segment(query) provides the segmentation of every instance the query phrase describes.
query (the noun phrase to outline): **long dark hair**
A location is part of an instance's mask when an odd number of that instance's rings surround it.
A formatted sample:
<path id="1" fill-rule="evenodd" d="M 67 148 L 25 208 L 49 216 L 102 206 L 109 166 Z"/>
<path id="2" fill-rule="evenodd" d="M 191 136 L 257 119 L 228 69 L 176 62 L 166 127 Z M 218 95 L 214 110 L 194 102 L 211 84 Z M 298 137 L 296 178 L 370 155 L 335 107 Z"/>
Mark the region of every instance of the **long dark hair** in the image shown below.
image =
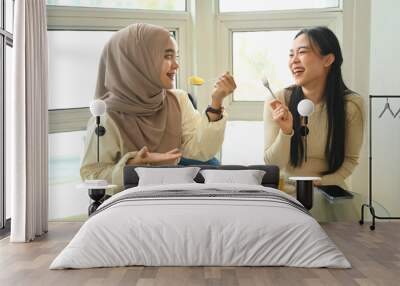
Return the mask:
<path id="1" fill-rule="evenodd" d="M 345 149 L 345 128 L 346 114 L 345 109 L 344 96 L 351 92 L 344 83 L 342 76 L 341 67 L 343 60 L 341 49 L 338 40 L 333 32 L 329 29 L 325 27 L 313 27 L 315 28 L 303 29 L 294 37 L 296 38 L 305 33 L 313 46 L 319 48 L 320 54 L 323 55 L 333 54 L 335 59 L 330 68 L 327 78 L 324 93 L 324 98 L 326 103 L 328 119 L 328 131 L 325 149 L 325 157 L 328 162 L 328 169 L 320 174 L 322 175 L 331 174 L 340 168 L 344 161 Z M 301 166 L 304 160 L 304 147 L 301 138 L 301 120 L 300 115 L 297 110 L 297 105 L 304 97 L 301 86 L 293 86 L 288 107 L 293 116 L 293 124 L 294 134 L 291 139 L 290 160 L 291 165 L 295 167 Z"/>

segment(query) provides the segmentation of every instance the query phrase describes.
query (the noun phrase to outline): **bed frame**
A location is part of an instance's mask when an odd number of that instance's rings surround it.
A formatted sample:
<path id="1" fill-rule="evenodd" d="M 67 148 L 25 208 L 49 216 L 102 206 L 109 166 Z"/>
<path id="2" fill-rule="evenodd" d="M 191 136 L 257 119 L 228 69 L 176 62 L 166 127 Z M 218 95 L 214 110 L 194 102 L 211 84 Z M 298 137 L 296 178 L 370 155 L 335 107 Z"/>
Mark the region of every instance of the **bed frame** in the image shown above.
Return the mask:
<path id="1" fill-rule="evenodd" d="M 266 187 L 278 188 L 279 180 L 279 168 L 274 165 L 252 165 L 248 166 L 238 165 L 222 165 L 218 166 L 206 165 L 193 165 L 194 167 L 198 167 L 202 169 L 202 170 L 207 169 L 232 170 L 250 170 L 248 169 L 257 170 L 262 170 L 266 172 L 262 180 L 262 185 Z M 124 169 L 124 189 L 135 187 L 138 185 L 139 178 L 134 168 L 140 167 L 159 168 L 161 167 L 166 168 L 177 168 L 188 167 L 186 166 L 126 166 Z M 198 173 L 194 180 L 198 183 L 204 183 L 204 179 L 200 173 Z"/>

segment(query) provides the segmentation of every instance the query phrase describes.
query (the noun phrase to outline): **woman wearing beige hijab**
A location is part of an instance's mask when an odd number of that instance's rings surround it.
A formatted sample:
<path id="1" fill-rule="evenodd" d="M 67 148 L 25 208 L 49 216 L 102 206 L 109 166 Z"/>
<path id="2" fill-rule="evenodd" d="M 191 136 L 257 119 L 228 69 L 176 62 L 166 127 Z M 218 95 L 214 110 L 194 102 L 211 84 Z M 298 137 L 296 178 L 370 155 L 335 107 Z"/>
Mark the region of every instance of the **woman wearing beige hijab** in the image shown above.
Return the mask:
<path id="1" fill-rule="evenodd" d="M 162 27 L 146 24 L 133 24 L 115 33 L 104 48 L 100 61 L 95 98 L 105 100 L 107 107 L 107 114 L 101 119 L 106 132 L 100 139 L 101 148 L 100 157 L 100 164 L 97 164 L 96 150 L 95 118 L 89 119 L 87 140 L 80 172 L 83 179 L 105 179 L 110 183 L 118 185 L 118 191 L 122 189 L 124 165 L 163 164 L 176 164 L 181 157 L 204 161 L 208 160 L 216 154 L 222 145 L 227 116 L 222 107 L 223 99 L 237 87 L 228 72 L 219 78 L 211 95 L 211 104 L 203 114 L 198 113 L 193 107 L 185 91 L 173 89 L 177 70 L 179 66 L 177 62 L 177 44 L 168 31 Z"/>

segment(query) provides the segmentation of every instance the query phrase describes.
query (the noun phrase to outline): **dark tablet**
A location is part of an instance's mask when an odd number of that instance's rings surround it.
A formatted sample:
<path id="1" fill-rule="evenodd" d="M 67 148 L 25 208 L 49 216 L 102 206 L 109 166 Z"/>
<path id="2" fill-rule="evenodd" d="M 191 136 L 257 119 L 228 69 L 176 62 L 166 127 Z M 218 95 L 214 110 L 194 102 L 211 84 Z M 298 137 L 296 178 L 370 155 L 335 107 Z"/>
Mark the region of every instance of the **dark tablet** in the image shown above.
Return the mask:
<path id="1" fill-rule="evenodd" d="M 318 186 L 318 187 L 323 195 L 325 195 L 329 200 L 346 199 L 351 199 L 353 198 L 353 194 L 345 190 L 339 186 L 335 185 L 325 185 L 323 186 Z"/>

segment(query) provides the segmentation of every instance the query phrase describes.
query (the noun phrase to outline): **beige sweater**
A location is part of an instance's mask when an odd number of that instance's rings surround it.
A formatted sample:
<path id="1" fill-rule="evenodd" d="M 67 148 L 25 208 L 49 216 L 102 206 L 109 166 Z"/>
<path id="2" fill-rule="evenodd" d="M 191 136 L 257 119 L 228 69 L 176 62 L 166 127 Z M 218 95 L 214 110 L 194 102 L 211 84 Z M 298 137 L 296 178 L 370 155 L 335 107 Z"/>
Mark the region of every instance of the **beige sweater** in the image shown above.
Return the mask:
<path id="1" fill-rule="evenodd" d="M 266 164 L 271 164 L 278 165 L 286 176 L 318 176 L 322 178 L 322 185 L 339 185 L 346 188 L 344 180 L 351 175 L 358 162 L 360 150 L 363 140 L 364 121 L 362 96 L 357 95 L 347 95 L 345 101 L 347 114 L 345 148 L 345 156 L 343 164 L 335 173 L 323 176 L 319 174 L 327 169 L 328 165 L 325 156 L 325 149 L 328 126 L 326 105 L 322 103 L 316 105 L 314 113 L 309 118 L 308 155 L 307 162 L 302 164 L 300 167 L 294 168 L 290 165 L 290 149 L 291 135 L 286 135 L 282 132 L 277 124 L 272 120 L 272 109 L 269 104 L 269 100 L 265 102 L 264 111 L 264 124 L 265 130 L 264 153 L 264 160 Z M 288 95 L 285 102 L 283 90 L 277 94 L 279 99 L 287 104 L 291 95 Z"/>
<path id="2" fill-rule="evenodd" d="M 97 137 L 94 131 L 96 127 L 94 116 L 89 120 L 87 128 L 87 134 L 84 155 L 81 164 L 80 172 L 82 179 L 105 179 L 111 184 L 119 185 L 111 194 L 122 190 L 123 182 L 123 169 L 129 159 L 134 158 L 138 150 L 127 150 L 125 146 L 118 128 L 113 120 L 107 114 L 101 117 L 101 125 L 105 127 L 106 131 L 105 135 L 100 138 L 100 166 L 97 165 Z M 182 140 L 180 148 L 183 157 L 205 161 L 211 159 L 219 150 L 223 142 L 224 134 L 227 118 L 226 112 L 221 120 L 214 122 L 209 122 L 205 113 L 200 114 L 192 105 L 186 92 L 182 90 L 172 90 L 180 105 L 182 120 Z"/>

